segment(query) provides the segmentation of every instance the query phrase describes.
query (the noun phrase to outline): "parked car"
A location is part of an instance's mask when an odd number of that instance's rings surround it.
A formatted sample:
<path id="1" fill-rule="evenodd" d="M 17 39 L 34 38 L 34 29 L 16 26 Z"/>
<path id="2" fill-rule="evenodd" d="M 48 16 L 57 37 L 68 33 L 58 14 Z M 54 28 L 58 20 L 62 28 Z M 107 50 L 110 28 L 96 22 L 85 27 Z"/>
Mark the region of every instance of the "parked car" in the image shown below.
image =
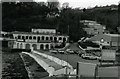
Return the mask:
<path id="1" fill-rule="evenodd" d="M 63 54 L 66 52 L 62 50 L 58 50 L 58 53 Z"/>
<path id="2" fill-rule="evenodd" d="M 56 50 L 50 50 L 51 53 L 57 54 L 59 52 Z"/>
<path id="3" fill-rule="evenodd" d="M 83 54 L 80 56 L 84 59 L 86 59 L 97 60 L 98 59 L 99 60 L 102 58 L 91 54 Z"/>
<path id="4" fill-rule="evenodd" d="M 81 54 L 85 54 L 81 52 L 77 55 L 81 57 L 83 55 Z"/>
<path id="5" fill-rule="evenodd" d="M 74 53 L 78 55 L 78 54 L 82 52 L 75 50 Z"/>
<path id="6" fill-rule="evenodd" d="M 67 49 L 66 52 L 70 54 L 74 54 L 74 51 L 70 49 Z"/>

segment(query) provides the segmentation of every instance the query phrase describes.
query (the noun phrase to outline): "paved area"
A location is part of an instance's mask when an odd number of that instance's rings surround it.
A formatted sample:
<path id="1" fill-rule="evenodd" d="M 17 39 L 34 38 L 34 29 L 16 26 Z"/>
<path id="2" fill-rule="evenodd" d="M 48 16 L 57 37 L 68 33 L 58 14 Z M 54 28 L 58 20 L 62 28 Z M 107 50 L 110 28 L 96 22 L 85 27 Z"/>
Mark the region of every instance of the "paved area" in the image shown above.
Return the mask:
<path id="1" fill-rule="evenodd" d="M 69 62 L 69 65 L 70 63 L 73 67 L 74 68 L 76 69 L 77 65 L 77 62 L 85 62 L 94 63 L 98 64 L 99 62 L 96 60 L 89 60 L 83 59 L 77 55 L 75 54 L 57 54 L 51 53 L 46 51 L 46 52 L 43 53 L 53 56 L 54 56 L 62 60 L 66 60 L 65 61 Z M 61 63 L 62 63 L 62 62 L 61 61 Z"/>
<path id="2" fill-rule="evenodd" d="M 75 54 L 66 54 L 68 55 L 64 54 L 57 54 L 51 53 L 46 51 L 46 52 L 43 53 L 54 56 L 59 58 L 59 59 L 67 61 L 69 63 L 76 69 L 77 63 L 78 62 L 83 62 L 94 63 L 99 64 L 99 61 L 97 60 L 89 60 L 83 59 L 77 55 Z M 102 77 L 110 77 L 111 78 L 118 77 L 119 72 L 120 72 L 118 68 L 118 66 L 113 66 L 109 67 L 99 67 L 98 70 L 98 75 Z"/>

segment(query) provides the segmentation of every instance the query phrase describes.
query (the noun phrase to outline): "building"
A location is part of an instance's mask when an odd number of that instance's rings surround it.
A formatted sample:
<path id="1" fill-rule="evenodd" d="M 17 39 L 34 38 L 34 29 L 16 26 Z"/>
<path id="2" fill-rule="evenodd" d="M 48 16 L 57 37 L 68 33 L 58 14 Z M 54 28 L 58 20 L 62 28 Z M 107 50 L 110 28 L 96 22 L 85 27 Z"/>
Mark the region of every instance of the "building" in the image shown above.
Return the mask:
<path id="1" fill-rule="evenodd" d="M 120 35 L 118 34 L 98 34 L 100 35 L 96 35 L 92 37 L 89 39 L 88 40 L 92 41 L 99 44 L 99 45 L 103 45 L 102 46 L 110 48 L 110 47 L 114 48 L 118 48 L 116 47 L 120 46 Z"/>
<path id="2" fill-rule="evenodd" d="M 107 28 L 103 25 L 99 24 L 95 21 L 85 20 L 81 20 L 83 21 L 79 21 L 82 23 L 87 27 L 83 28 L 87 33 L 88 34 L 92 36 L 95 35 L 99 34 L 103 34 L 106 33 L 105 29 Z M 107 31 L 107 33 L 108 33 L 108 32 Z"/>
<path id="3" fill-rule="evenodd" d="M 118 33 L 120 33 L 120 27 L 117 27 Z"/>
<path id="4" fill-rule="evenodd" d="M 13 48 L 24 49 L 31 49 L 33 46 L 33 49 L 48 50 L 53 48 L 57 45 L 59 45 L 64 42 L 67 43 L 69 38 L 69 36 L 65 35 L 58 35 L 56 34 L 56 30 L 54 29 L 32 29 L 32 32 L 19 32 L 15 31 L 17 32 L 12 32 L 14 40 L 15 38 L 16 40 L 14 43 L 14 44 Z"/>
<path id="5" fill-rule="evenodd" d="M 34 33 L 38 33 L 47 34 L 56 34 L 56 30 L 54 29 L 32 29 L 33 34 Z"/>

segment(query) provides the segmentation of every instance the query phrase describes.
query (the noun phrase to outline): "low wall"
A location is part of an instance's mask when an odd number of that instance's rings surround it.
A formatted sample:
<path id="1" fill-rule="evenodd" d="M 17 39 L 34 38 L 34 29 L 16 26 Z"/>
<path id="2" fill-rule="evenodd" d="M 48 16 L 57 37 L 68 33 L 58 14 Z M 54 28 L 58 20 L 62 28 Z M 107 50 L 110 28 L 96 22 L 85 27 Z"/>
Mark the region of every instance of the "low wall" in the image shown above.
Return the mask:
<path id="1" fill-rule="evenodd" d="M 47 58 L 55 62 L 60 65 L 64 66 L 68 66 L 72 71 L 73 69 L 73 67 L 67 62 L 63 60 L 60 60 L 59 58 L 52 56 L 42 53 L 41 53 L 37 51 L 31 51 L 34 53 L 38 54 Z M 62 63 L 61 64 L 61 62 L 62 62 Z"/>
<path id="2" fill-rule="evenodd" d="M 48 64 L 42 60 L 37 58 L 37 57 L 31 54 L 26 52 L 21 52 L 25 54 L 26 54 L 35 59 L 37 63 L 43 67 L 49 74 L 49 76 L 53 76 L 54 74 L 52 73 L 56 70 L 52 67 L 49 67 L 49 64 Z"/>

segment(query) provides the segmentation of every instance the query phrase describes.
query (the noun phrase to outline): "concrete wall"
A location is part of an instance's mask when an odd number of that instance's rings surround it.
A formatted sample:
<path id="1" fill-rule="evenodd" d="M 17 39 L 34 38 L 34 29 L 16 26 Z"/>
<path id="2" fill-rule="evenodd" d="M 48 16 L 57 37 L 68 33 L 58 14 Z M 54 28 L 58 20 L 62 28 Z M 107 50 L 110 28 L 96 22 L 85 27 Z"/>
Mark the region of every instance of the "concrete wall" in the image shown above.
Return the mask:
<path id="1" fill-rule="evenodd" d="M 63 60 L 60 60 L 59 58 L 49 55 L 42 53 L 41 53 L 37 51 L 33 51 L 31 52 L 36 53 L 45 57 L 59 64 L 63 66 L 67 66 L 72 69 L 74 68 L 67 62 Z"/>
<path id="2" fill-rule="evenodd" d="M 74 72 L 73 68 L 69 66 L 71 68 L 65 67 L 64 67 L 58 70 L 55 70 L 54 66 L 52 67 L 53 66 L 49 66 L 49 64 L 42 60 L 33 55 L 33 54 L 25 52 L 23 52 L 21 53 L 27 54 L 33 58 L 34 58 L 37 63 L 46 70 L 49 74 L 49 76 L 58 75 L 67 74 L 71 74 L 71 72 Z M 59 64 L 58 60 L 61 61 L 60 59 L 56 59 L 56 61 L 51 60 L 52 57 L 53 59 L 53 57 L 48 55 L 48 57 L 46 54 L 42 54 L 41 52 L 40 56 L 41 55 L 46 58 L 47 58 L 56 63 Z M 32 52 L 35 53 L 35 52 L 36 51 Z M 66 63 L 65 60 L 64 63 Z M 62 65 L 61 63 L 60 65 Z"/>
<path id="3" fill-rule="evenodd" d="M 52 67 L 49 67 L 49 64 L 48 64 L 42 60 L 33 55 L 26 52 L 21 52 L 25 54 L 26 54 L 35 59 L 37 63 L 43 67 L 49 74 L 49 76 L 53 76 L 53 72 L 56 70 Z"/>
<path id="4" fill-rule="evenodd" d="M 30 47 L 31 50 L 33 46 L 34 48 L 43 50 L 47 49 L 46 46 L 47 45 L 48 45 L 48 49 L 51 49 L 51 44 L 53 43 L 33 43 L 21 42 L 16 42 L 18 41 L 14 42 L 14 44 L 13 48 L 26 49 L 28 49 L 26 47 L 27 43 Z M 41 49 L 41 45 L 43 45 L 43 49 Z M 36 45 L 36 46 L 35 47 L 35 45 Z"/>

